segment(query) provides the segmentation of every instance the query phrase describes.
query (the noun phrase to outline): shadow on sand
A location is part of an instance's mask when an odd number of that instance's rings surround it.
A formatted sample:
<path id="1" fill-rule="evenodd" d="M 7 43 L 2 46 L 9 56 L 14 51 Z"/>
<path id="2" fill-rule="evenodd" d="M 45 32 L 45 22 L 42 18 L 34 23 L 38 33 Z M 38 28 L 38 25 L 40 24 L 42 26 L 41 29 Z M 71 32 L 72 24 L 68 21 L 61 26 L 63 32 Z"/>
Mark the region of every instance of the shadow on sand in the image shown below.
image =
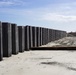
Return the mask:
<path id="1" fill-rule="evenodd" d="M 32 58 L 30 59 L 39 60 L 49 60 L 53 58 Z"/>
<path id="2" fill-rule="evenodd" d="M 41 64 L 52 65 L 58 66 L 57 65 L 61 67 L 64 67 L 70 70 L 76 71 L 76 68 L 71 67 L 66 65 L 67 64 L 57 62 L 53 61 L 55 62 L 41 62 Z"/>

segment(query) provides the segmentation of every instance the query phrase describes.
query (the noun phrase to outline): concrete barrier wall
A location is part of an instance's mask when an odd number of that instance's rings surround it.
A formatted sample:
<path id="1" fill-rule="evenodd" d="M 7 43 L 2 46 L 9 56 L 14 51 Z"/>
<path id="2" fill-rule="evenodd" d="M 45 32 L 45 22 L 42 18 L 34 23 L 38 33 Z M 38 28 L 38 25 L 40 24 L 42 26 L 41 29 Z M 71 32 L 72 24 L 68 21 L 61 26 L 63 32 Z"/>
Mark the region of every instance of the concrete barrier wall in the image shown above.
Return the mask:
<path id="1" fill-rule="evenodd" d="M 64 31 L 52 29 L 40 27 L 28 26 L 29 25 L 25 26 L 18 26 L 15 24 L 6 22 L 2 22 L 2 24 L 0 21 L 0 59 L 1 61 L 3 57 L 8 57 L 12 55 L 13 54 L 19 54 L 17 53 L 22 52 L 30 50 L 30 48 L 34 47 L 38 47 L 42 45 L 44 45 L 52 41 L 54 41 L 60 39 L 64 37 L 66 37 L 67 33 Z"/>

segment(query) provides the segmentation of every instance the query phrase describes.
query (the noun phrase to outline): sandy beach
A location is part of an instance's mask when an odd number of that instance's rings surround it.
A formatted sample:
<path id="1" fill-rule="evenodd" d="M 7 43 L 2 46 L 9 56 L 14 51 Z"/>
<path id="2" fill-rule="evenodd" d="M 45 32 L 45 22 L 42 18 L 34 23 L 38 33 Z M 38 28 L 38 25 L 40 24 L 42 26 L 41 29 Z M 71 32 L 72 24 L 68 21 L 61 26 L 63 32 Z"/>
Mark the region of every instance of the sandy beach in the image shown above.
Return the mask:
<path id="1" fill-rule="evenodd" d="M 76 75 L 76 52 L 74 51 L 26 51 L 28 52 L 20 53 L 17 55 L 12 55 L 12 57 L 8 58 L 4 58 L 4 60 L 0 62 L 0 75 Z"/>

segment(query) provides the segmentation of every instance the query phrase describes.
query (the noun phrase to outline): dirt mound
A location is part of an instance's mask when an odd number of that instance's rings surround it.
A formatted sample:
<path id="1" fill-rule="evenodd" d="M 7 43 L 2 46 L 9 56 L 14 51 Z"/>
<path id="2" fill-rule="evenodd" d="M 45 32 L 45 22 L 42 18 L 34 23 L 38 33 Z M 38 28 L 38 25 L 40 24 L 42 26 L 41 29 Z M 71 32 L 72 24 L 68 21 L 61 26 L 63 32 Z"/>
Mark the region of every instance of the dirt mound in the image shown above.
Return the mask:
<path id="1" fill-rule="evenodd" d="M 67 37 L 54 41 L 51 42 L 46 45 L 43 46 L 47 47 L 51 47 L 56 46 L 54 47 L 59 46 L 61 47 L 66 46 L 64 47 L 71 46 L 76 46 L 76 37 Z"/>

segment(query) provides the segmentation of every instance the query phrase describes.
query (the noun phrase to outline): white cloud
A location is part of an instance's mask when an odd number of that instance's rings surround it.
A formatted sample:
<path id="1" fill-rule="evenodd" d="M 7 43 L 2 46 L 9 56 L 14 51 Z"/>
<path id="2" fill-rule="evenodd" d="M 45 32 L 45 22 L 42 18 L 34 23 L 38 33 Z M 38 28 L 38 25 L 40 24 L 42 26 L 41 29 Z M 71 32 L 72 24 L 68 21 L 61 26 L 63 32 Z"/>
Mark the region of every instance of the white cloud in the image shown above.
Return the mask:
<path id="1" fill-rule="evenodd" d="M 44 14 L 41 19 L 43 20 L 50 21 L 63 22 L 76 21 L 76 16 L 72 16 L 68 15 L 67 17 L 67 15 L 63 15 L 54 13 L 46 13 L 48 14 Z"/>
<path id="2" fill-rule="evenodd" d="M 4 2 L 6 1 L 0 1 L 0 6 L 7 5 L 12 5 L 14 3 L 12 2 L 8 2 L 10 1 Z"/>
<path id="3" fill-rule="evenodd" d="M 76 21 L 76 14 L 76 10 L 75 10 L 71 8 L 72 6 L 70 2 L 69 4 L 64 4 L 56 5 L 55 7 L 55 4 L 53 8 L 53 6 L 46 6 L 46 8 L 44 7 L 37 8 L 33 9 L 34 8 L 30 9 L 27 9 L 27 10 L 23 8 L 21 9 L 10 9 L 12 8 L 5 9 L 1 9 L 0 13 L 1 12 L 11 14 L 18 16 L 21 16 L 26 17 L 27 15 L 28 18 L 32 18 L 33 21 L 33 19 L 37 20 L 46 21 L 47 23 L 47 21 L 51 22 L 49 21 L 60 22 L 72 22 Z M 4 5 L 20 5 L 21 3 L 21 5 L 26 3 L 22 1 L 24 0 L 5 0 L 1 2 L 0 0 L 0 6 L 1 4 Z M 75 3 L 71 3 L 74 4 L 73 7 L 75 4 Z M 73 14 L 74 12 L 75 14 Z"/>
<path id="4" fill-rule="evenodd" d="M 2 0 L 4 1 L 0 1 L 0 6 L 4 6 L 13 5 L 22 5 L 26 4 L 26 2 L 21 0 Z"/>

